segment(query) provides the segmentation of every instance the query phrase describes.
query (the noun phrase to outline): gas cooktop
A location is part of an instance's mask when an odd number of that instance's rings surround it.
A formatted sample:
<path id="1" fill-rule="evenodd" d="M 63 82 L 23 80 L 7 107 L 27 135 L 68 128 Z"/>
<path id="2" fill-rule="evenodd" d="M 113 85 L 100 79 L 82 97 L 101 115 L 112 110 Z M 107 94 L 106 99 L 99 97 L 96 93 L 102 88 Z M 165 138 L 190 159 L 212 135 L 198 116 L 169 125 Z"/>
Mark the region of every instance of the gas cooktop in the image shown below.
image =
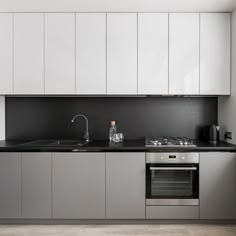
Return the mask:
<path id="1" fill-rule="evenodd" d="M 196 147 L 196 146 L 193 142 L 193 140 L 185 137 L 146 137 L 145 144 L 146 147 Z"/>

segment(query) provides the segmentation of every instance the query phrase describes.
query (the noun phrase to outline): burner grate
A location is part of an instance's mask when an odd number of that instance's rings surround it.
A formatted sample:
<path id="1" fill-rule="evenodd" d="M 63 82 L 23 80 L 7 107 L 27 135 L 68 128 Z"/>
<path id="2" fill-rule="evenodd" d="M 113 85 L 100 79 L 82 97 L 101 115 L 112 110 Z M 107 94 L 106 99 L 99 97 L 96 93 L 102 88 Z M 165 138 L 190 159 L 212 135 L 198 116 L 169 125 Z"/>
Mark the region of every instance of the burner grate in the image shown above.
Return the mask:
<path id="1" fill-rule="evenodd" d="M 193 147 L 197 146 L 193 143 L 193 140 L 186 137 L 146 137 L 146 146 L 155 147 L 161 146 L 174 147 L 178 146 L 185 147 Z"/>

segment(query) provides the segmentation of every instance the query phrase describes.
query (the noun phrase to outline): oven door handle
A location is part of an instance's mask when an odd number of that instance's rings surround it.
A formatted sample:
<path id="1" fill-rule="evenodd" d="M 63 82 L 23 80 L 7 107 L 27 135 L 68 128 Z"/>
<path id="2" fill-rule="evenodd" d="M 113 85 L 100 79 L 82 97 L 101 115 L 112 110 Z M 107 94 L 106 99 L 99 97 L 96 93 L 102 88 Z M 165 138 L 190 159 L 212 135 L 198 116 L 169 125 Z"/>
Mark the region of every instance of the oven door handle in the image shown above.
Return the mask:
<path id="1" fill-rule="evenodd" d="M 197 170 L 197 167 L 150 167 L 151 172 L 153 170 Z"/>

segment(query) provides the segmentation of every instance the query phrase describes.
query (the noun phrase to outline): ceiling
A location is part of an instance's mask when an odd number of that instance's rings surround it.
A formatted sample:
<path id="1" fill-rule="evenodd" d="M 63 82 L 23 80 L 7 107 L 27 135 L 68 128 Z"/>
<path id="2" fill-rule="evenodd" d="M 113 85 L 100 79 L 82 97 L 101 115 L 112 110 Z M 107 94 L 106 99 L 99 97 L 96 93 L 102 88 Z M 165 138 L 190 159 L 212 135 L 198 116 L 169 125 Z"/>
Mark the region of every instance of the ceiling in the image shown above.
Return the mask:
<path id="1" fill-rule="evenodd" d="M 0 12 L 29 11 L 82 11 L 80 12 L 87 11 L 116 12 L 122 11 L 127 12 L 166 12 L 230 12 L 236 9 L 236 0 L 0 0 Z"/>

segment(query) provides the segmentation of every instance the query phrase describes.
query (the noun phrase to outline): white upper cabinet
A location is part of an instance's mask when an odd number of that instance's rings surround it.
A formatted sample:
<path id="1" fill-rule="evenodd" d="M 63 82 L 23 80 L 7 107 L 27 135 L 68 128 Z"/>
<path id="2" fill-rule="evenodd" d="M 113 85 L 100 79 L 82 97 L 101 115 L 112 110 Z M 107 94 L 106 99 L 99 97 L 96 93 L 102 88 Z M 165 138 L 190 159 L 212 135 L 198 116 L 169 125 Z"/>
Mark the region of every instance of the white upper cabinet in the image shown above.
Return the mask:
<path id="1" fill-rule="evenodd" d="M 108 13 L 107 16 L 107 93 L 112 95 L 113 94 L 124 95 L 133 94 L 137 94 L 137 13 Z"/>
<path id="2" fill-rule="evenodd" d="M 0 94 L 12 94 L 13 92 L 13 14 L 5 13 L 1 13 L 0 16 Z"/>
<path id="3" fill-rule="evenodd" d="M 169 94 L 191 95 L 195 95 L 199 94 L 199 13 L 170 13 L 169 16 Z"/>
<path id="4" fill-rule="evenodd" d="M 106 13 L 77 13 L 76 16 L 76 94 L 106 94 Z"/>
<path id="5" fill-rule="evenodd" d="M 14 94 L 44 94 L 44 13 L 18 13 L 14 15 Z"/>
<path id="6" fill-rule="evenodd" d="M 140 13 L 138 16 L 138 94 L 148 94 L 152 95 L 161 94 L 168 94 L 168 13 Z"/>
<path id="7" fill-rule="evenodd" d="M 200 94 L 205 95 L 230 95 L 230 40 L 231 35 L 230 31 L 231 19 L 230 13 L 204 13 L 200 15 Z"/>
<path id="8" fill-rule="evenodd" d="M 75 13 L 46 13 L 45 16 L 45 94 L 75 94 Z"/>

